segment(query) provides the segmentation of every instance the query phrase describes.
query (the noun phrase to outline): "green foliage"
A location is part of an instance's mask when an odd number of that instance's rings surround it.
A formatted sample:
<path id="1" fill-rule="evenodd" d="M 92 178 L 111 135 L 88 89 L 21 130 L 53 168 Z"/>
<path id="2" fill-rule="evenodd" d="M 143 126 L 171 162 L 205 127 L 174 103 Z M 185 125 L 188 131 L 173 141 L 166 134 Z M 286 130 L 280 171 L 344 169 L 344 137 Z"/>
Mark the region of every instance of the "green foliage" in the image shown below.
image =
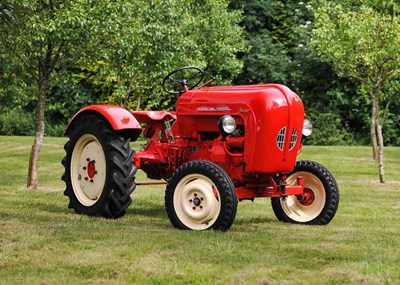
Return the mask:
<path id="1" fill-rule="evenodd" d="M 200 3 L 194 0 L 140 1 L 91 1 L 83 0 L 73 1 L 25 2 L 18 0 L 10 0 L 0 4 L 0 98 L 0 111 L 15 108 L 20 106 L 33 113 L 38 103 L 38 91 L 44 88 L 46 97 L 46 121 L 49 125 L 47 134 L 60 134 L 58 125 L 63 124 L 80 108 L 85 105 L 100 102 L 122 105 L 134 109 L 139 108 L 153 108 L 172 109 L 176 98 L 163 93 L 160 87 L 161 79 L 171 70 L 183 65 L 197 65 L 206 69 L 210 73 L 216 73 L 220 83 L 228 83 L 241 69 L 241 61 L 236 58 L 236 53 L 243 49 L 242 29 L 238 26 L 241 16 L 240 11 L 229 11 L 225 0 L 210 0 Z"/>
<path id="2" fill-rule="evenodd" d="M 37 57 L 47 46 L 48 37 L 54 49 L 53 58 L 60 57 L 51 78 L 52 85 L 47 94 L 46 119 L 49 128 L 63 124 L 83 105 L 95 103 L 111 103 L 125 106 L 131 109 L 173 109 L 176 97 L 164 93 L 160 86 L 162 79 L 169 71 L 184 65 L 196 65 L 206 69 L 207 78 L 216 75 L 217 79 L 214 84 L 238 84 L 275 82 L 286 84 L 302 97 L 308 117 L 312 117 L 316 128 L 321 126 L 332 131 L 321 134 L 314 132 L 312 141 L 321 145 L 330 133 L 332 143 L 361 144 L 369 143 L 368 128 L 371 100 L 362 96 L 368 89 L 359 87 L 357 81 L 335 75 L 337 68 L 320 53 L 310 42 L 315 22 L 314 11 L 330 9 L 338 5 L 343 8 L 338 15 L 353 10 L 360 15 L 364 8 L 371 12 L 365 19 L 377 15 L 382 28 L 381 33 L 389 38 L 383 42 L 355 42 L 358 31 L 350 31 L 347 36 L 356 49 L 348 54 L 340 54 L 339 65 L 345 64 L 348 56 L 383 45 L 388 54 L 397 55 L 398 44 L 393 40 L 398 32 L 395 28 L 386 30 L 385 23 L 393 19 L 394 26 L 400 13 L 398 0 L 351 0 L 308 0 L 304 1 L 290 0 L 215 0 L 197 1 L 191 0 L 123 1 L 52 1 L 54 13 L 49 13 L 49 5 L 40 8 L 41 2 L 28 2 L 20 0 L 8 0 L 0 4 L 0 111 L 4 112 L 10 109 L 21 108 L 31 113 L 36 111 L 37 98 Z M 400 119 L 398 101 L 391 84 L 398 81 L 396 77 L 383 87 L 381 115 L 385 117 L 385 143 L 397 145 L 400 129 L 397 123 Z M 348 20 L 344 25 L 358 28 L 364 24 Z M 366 60 L 372 69 L 381 54 L 377 57 Z M 336 39 L 325 42 L 328 48 L 334 48 Z M 351 68 L 361 71 L 369 69 L 356 64 Z M 16 52 L 22 50 L 27 52 L 21 55 Z M 321 110 L 328 114 L 321 115 Z M 339 128 L 340 134 L 334 132 Z M 365 57 L 357 56 L 364 61 Z"/>
<path id="3" fill-rule="evenodd" d="M 314 19 L 309 1 L 269 1 L 254 0 L 250 1 L 232 1 L 232 8 L 243 7 L 244 13 L 242 24 L 246 28 L 245 33 L 249 49 L 243 54 L 244 68 L 235 83 L 261 83 L 274 82 L 287 84 L 293 90 L 300 95 L 305 105 L 307 117 L 312 118 L 316 131 L 307 142 L 317 144 L 357 144 L 359 138 L 356 134 L 359 130 L 361 109 L 359 104 L 355 109 L 352 102 L 357 98 L 356 85 L 347 79 L 339 78 L 328 64 L 321 61 L 315 51 L 309 45 Z M 355 134 L 349 134 L 355 130 Z M 320 115 L 323 109 L 324 114 Z"/>
<path id="4" fill-rule="evenodd" d="M 37 2 L 22 5 L 18 0 L 9 0 L 9 6 L 21 8 L 10 11 L 2 7 L 2 19 L 8 19 L 7 25 L 0 25 L 1 37 L 0 46 L 5 52 L 0 55 L 0 61 L 5 67 L 1 75 L 0 100 L 7 102 L 20 100 L 22 94 L 27 94 L 31 98 L 35 98 L 37 91 L 27 93 L 26 89 L 38 83 L 32 80 L 39 77 L 37 63 L 41 64 L 51 76 L 54 88 L 46 94 L 50 97 L 50 102 L 62 101 L 68 94 L 60 94 L 66 88 L 57 84 L 63 84 L 65 71 L 69 74 L 71 84 L 76 85 L 68 89 L 82 90 L 91 90 L 93 101 L 123 105 L 132 108 L 172 108 L 176 100 L 162 92 L 160 87 L 161 79 L 171 70 L 184 65 L 197 65 L 216 75 L 221 83 L 228 83 L 240 71 L 242 64 L 236 57 L 236 53 L 242 50 L 244 46 L 242 31 L 238 24 L 241 18 L 241 12 L 228 10 L 227 0 L 209 0 L 201 2 L 190 0 L 144 1 L 88 1 L 84 0 L 72 1 L 50 1 L 49 5 Z M 15 89 L 15 78 L 25 84 L 12 93 L 11 85 Z M 85 91 L 81 93 L 84 98 L 79 101 L 86 101 L 87 95 Z M 49 109 L 55 109 L 62 106 L 54 104 Z M 66 100 L 62 105 L 67 106 L 71 100 Z M 66 112 L 77 106 L 73 103 Z M 45 62 L 47 54 L 52 61 Z M 14 11 L 23 11 L 17 15 Z"/>
<path id="5" fill-rule="evenodd" d="M 107 31 L 108 39 L 104 46 L 98 50 L 99 58 L 107 64 L 99 67 L 98 75 L 105 82 L 113 82 L 112 93 L 105 94 L 100 98 L 102 102 L 123 105 L 131 109 L 144 108 L 155 108 L 172 109 L 176 99 L 162 92 L 160 85 L 162 78 L 170 71 L 178 67 L 186 65 L 196 65 L 218 75 L 223 71 L 228 74 L 228 78 L 220 78 L 228 81 L 238 73 L 241 67 L 241 63 L 236 57 L 236 53 L 243 48 L 242 32 L 238 24 L 241 15 L 236 11 L 228 11 L 226 1 L 218 0 L 208 0 L 201 3 L 193 0 L 174 0 L 149 2 L 143 1 L 129 1 L 112 3 L 109 9 L 114 12 L 109 16 L 110 25 L 117 25 Z"/>
<path id="6" fill-rule="evenodd" d="M 243 7 L 244 13 L 244 17 L 242 21 L 242 26 L 245 27 L 245 34 L 247 41 L 247 48 L 242 55 L 244 63 L 244 67 L 236 82 L 241 83 L 283 82 L 287 82 L 287 73 L 290 57 L 285 46 L 285 38 L 280 37 L 282 28 L 277 26 L 283 23 L 279 19 L 282 11 L 279 7 L 279 1 L 260 1 L 256 0 L 248 1 L 231 1 L 231 8 L 236 9 Z"/>
<path id="7" fill-rule="evenodd" d="M 384 122 L 384 127 L 383 132 L 384 134 L 385 144 L 390 145 L 400 145 L 400 137 L 399 133 L 400 127 L 400 91 L 400 82 L 394 80 L 387 83 L 382 93 L 382 104 L 385 108 L 381 111 Z"/>
<path id="8" fill-rule="evenodd" d="M 352 78 L 359 83 L 361 95 L 365 97 L 367 101 L 372 101 L 372 109 L 370 122 L 372 130 L 378 126 L 383 126 L 388 116 L 392 117 L 390 105 L 399 99 L 398 91 L 400 89 L 397 82 L 400 75 L 400 19 L 398 6 L 392 1 L 377 1 L 373 0 L 364 2 L 356 1 L 321 1 L 314 2 L 316 22 L 311 44 L 317 51 L 322 60 L 328 62 L 339 76 Z M 383 132 L 391 137 L 383 139 L 387 143 L 397 141 L 395 133 L 399 131 L 391 129 L 396 126 L 391 117 L 389 129 Z"/>
<path id="9" fill-rule="evenodd" d="M 49 122 L 66 124 L 65 118 L 70 118 L 80 109 L 88 105 L 96 102 L 95 93 L 92 85 L 85 84 L 81 84 L 79 77 L 67 73 L 60 77 L 56 85 L 51 91 L 50 95 L 46 103 L 46 117 Z"/>
<path id="10" fill-rule="evenodd" d="M 64 132 L 66 128 L 66 124 L 64 123 L 56 123 L 47 121 L 46 124 L 46 126 L 45 135 L 51 137 L 60 137 L 64 136 Z"/>
<path id="11" fill-rule="evenodd" d="M 18 108 L 10 109 L 11 110 L 3 111 L 0 115 L 0 135 L 18 135 L 27 136 L 34 135 L 35 131 L 35 120 L 34 116 L 30 113 Z"/>
<path id="12" fill-rule="evenodd" d="M 355 144 L 355 140 L 352 133 L 348 132 L 348 126 L 342 125 L 343 121 L 338 114 L 327 112 L 322 112 L 319 110 L 312 110 L 309 114 L 311 115 L 307 117 L 311 120 L 314 126 L 312 135 L 304 140 L 305 145 L 351 145 Z"/>
<path id="13" fill-rule="evenodd" d="M 400 68 L 398 47 L 400 43 L 400 20 L 390 15 L 380 13 L 374 9 L 366 5 L 361 5 L 355 10 L 348 9 L 343 5 L 328 2 L 316 10 L 316 26 L 313 32 L 313 45 L 317 50 L 322 59 L 331 63 L 337 73 L 342 76 L 349 76 L 369 85 L 373 88 L 376 83 L 378 71 L 383 70 L 380 76 L 391 77 L 396 77 Z"/>

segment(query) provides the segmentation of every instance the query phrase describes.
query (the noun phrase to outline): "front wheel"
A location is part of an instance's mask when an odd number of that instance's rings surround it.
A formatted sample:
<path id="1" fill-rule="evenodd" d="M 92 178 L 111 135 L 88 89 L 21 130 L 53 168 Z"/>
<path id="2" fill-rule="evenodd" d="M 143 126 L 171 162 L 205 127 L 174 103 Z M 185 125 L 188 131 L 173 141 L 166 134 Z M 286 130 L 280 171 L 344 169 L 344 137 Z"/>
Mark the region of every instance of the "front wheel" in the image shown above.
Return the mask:
<path id="1" fill-rule="evenodd" d="M 272 198 L 272 208 L 278 220 L 285 222 L 302 224 L 323 225 L 328 224 L 334 217 L 338 207 L 339 201 L 339 191 L 338 186 L 332 174 L 324 167 L 316 162 L 308 161 L 300 161 L 296 163 L 294 171 L 290 174 L 286 180 L 288 184 L 295 185 L 298 175 L 303 177 L 304 194 L 300 196 L 291 196 L 279 198 Z"/>
<path id="2" fill-rule="evenodd" d="M 136 172 L 136 168 L 133 164 L 132 160 L 134 153 L 129 144 L 131 138 L 122 136 L 113 130 L 106 120 L 99 116 L 93 115 L 83 116 L 74 123 L 74 127 L 69 135 L 70 139 L 65 145 L 66 155 L 62 161 L 65 171 L 62 177 L 66 184 L 66 189 L 64 194 L 69 197 L 69 208 L 73 208 L 78 213 L 94 216 L 102 216 L 108 218 L 117 218 L 124 215 L 126 209 L 132 202 L 130 195 L 133 191 L 135 187 L 134 176 Z"/>
<path id="3" fill-rule="evenodd" d="M 207 161 L 196 160 L 187 163 L 178 168 L 172 176 L 167 186 L 165 196 L 165 205 L 168 216 L 171 222 L 175 228 L 187 230 L 203 230 L 210 229 L 224 231 L 228 230 L 232 224 L 235 218 L 237 209 L 237 201 L 235 189 L 232 181 L 226 172 L 217 165 Z"/>

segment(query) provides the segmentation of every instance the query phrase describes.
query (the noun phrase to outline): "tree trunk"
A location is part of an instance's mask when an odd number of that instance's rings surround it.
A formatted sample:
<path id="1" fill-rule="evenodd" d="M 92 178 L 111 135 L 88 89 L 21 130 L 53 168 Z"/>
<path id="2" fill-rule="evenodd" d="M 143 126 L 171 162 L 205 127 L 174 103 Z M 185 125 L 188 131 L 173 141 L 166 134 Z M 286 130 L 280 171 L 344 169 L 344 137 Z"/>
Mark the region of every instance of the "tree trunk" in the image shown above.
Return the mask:
<path id="1" fill-rule="evenodd" d="M 45 128 L 45 121 L 44 117 L 45 109 L 45 94 L 46 90 L 45 90 L 44 86 L 39 86 L 37 109 L 36 124 L 36 132 L 30 155 L 28 173 L 27 185 L 28 189 L 36 189 L 38 185 L 38 165 L 40 153 L 43 141 L 44 134 Z M 43 85 L 43 83 L 39 83 L 39 85 Z"/>
<path id="2" fill-rule="evenodd" d="M 382 130 L 382 125 L 381 125 L 378 120 L 377 125 L 377 131 L 379 146 L 379 153 L 378 157 L 379 169 L 379 175 L 380 181 L 381 183 L 385 183 L 384 164 L 384 146 Z"/>
<path id="3" fill-rule="evenodd" d="M 45 106 L 46 94 L 49 88 L 50 84 L 50 79 L 51 67 L 50 63 L 51 57 L 51 51 L 46 56 L 45 60 L 41 61 L 40 59 L 38 62 L 39 75 L 38 82 L 38 99 L 37 104 L 36 127 L 36 132 L 30 155 L 28 172 L 27 185 L 27 189 L 37 189 L 38 185 L 38 165 L 41 148 L 42 146 L 45 129 Z"/>
<path id="4" fill-rule="evenodd" d="M 378 101 L 377 94 L 372 93 L 372 98 L 373 100 L 372 104 L 371 121 L 370 132 L 372 148 L 373 155 L 373 159 L 376 160 L 378 159 L 379 151 L 378 152 L 377 134 L 376 132 L 377 128 L 377 124 L 376 124 L 378 116 L 378 105 L 377 107 Z"/>
<path id="5" fill-rule="evenodd" d="M 140 110 L 141 100 L 141 96 L 139 93 L 137 96 L 137 105 L 136 110 Z"/>

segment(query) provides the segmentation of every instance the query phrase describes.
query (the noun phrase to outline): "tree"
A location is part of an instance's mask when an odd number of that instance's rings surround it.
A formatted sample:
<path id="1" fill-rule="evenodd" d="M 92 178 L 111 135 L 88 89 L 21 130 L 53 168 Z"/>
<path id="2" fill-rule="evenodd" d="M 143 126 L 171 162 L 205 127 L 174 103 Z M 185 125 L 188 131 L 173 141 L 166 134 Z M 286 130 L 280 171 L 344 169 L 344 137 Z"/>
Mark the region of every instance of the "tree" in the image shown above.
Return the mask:
<path id="1" fill-rule="evenodd" d="M 12 71 L 19 70 L 18 76 L 29 86 L 36 85 L 35 94 L 28 95 L 36 99 L 36 132 L 30 156 L 27 184 L 27 188 L 36 189 L 38 184 L 38 164 L 45 128 L 45 122 L 44 118 L 46 97 L 52 85 L 53 77 L 57 76 L 56 71 L 61 72 L 65 66 L 78 60 L 95 48 L 96 39 L 104 37 L 94 29 L 96 21 L 100 20 L 98 16 L 102 4 L 97 5 L 83 0 L 68 2 L 52 0 L 46 1 L 34 1 L 29 4 L 19 0 L 10 0 L 7 4 L 9 8 L 9 21 L 0 27 L 2 35 L 1 42 L 3 53 L 2 58 L 8 57 L 13 60 L 13 65 L 8 71 Z M 87 40 L 85 45 L 80 44 L 83 40 Z"/>
<path id="2" fill-rule="evenodd" d="M 161 81 L 168 71 L 184 65 L 196 65 L 204 68 L 213 73 L 228 74 L 225 78 L 219 77 L 219 82 L 224 79 L 226 83 L 240 71 L 242 64 L 236 57 L 237 52 L 243 49 L 244 43 L 242 36 L 242 30 L 238 24 L 241 18 L 240 11 L 228 11 L 226 0 L 209 0 L 205 1 L 185 0 L 139 0 L 137 1 L 128 1 L 122 6 L 117 3 L 110 4 L 110 20 L 118 16 L 119 28 L 107 31 L 108 38 L 102 48 L 97 50 L 99 57 L 104 64 L 99 65 L 98 76 L 103 78 L 103 82 L 111 83 L 114 87 L 112 93 L 102 97 L 103 102 L 123 105 L 131 109 L 169 109 L 173 108 L 176 98 L 164 94 L 160 87 Z"/>
<path id="3" fill-rule="evenodd" d="M 25 91 L 32 86 L 36 86 L 34 93 L 26 96 L 36 102 L 36 132 L 31 152 L 28 172 L 27 187 L 34 189 L 38 187 L 38 164 L 45 128 L 45 118 L 46 100 L 51 90 L 64 73 L 74 68 L 91 69 L 94 64 L 98 66 L 96 77 L 113 83 L 114 93 L 104 98 L 109 102 L 128 104 L 134 97 L 139 107 L 144 95 L 151 94 L 155 84 L 159 85 L 159 77 L 172 67 L 182 64 L 199 64 L 205 66 L 212 66 L 216 70 L 227 69 L 232 75 L 237 74 L 241 66 L 241 62 L 235 58 L 235 52 L 242 48 L 241 29 L 236 25 L 240 18 L 240 13 L 227 11 L 226 0 L 208 0 L 200 4 L 193 0 L 116 1 L 100 0 L 84 0 L 68 1 L 54 0 L 26 2 L 22 0 L 10 0 L 0 5 L 0 47 L 1 51 L 0 62 L 7 63 L 7 75 L 2 75 L 1 81 L 13 84 L 13 75 L 25 84 Z M 203 38 L 203 43 L 198 39 L 203 32 L 209 34 Z M 156 97 L 153 103 L 169 99 Z M 206 47 L 212 43 L 219 47 Z M 203 19 L 210 15 L 208 22 Z"/>
<path id="4" fill-rule="evenodd" d="M 343 96 L 343 94 L 354 93 L 354 84 L 347 79 L 339 78 L 328 64 L 321 61 L 313 49 L 309 47 L 314 18 L 309 5 L 310 0 L 301 1 L 295 0 L 236 0 L 231 2 L 230 7 L 234 8 L 243 7 L 243 19 L 241 24 L 245 29 L 245 34 L 247 42 L 247 50 L 239 56 L 243 59 L 244 66 L 242 71 L 235 81 L 240 84 L 276 82 L 285 84 L 301 96 L 307 112 L 307 118 L 312 120 L 314 125 L 314 134 L 304 142 L 310 144 L 328 145 L 337 144 L 352 144 L 357 136 L 350 131 L 357 130 L 360 134 L 359 119 L 354 114 L 356 110 L 351 108 L 353 102 L 349 96 Z M 321 112 L 322 108 L 327 112 Z"/>
<path id="5" fill-rule="evenodd" d="M 230 7 L 235 10 L 243 6 L 244 16 L 241 25 L 245 28 L 245 32 L 247 49 L 241 56 L 244 62 L 244 67 L 236 81 L 239 83 L 257 83 L 274 82 L 287 83 L 289 75 L 287 72 L 291 63 L 291 56 L 288 38 L 289 33 L 284 32 L 285 29 L 291 29 L 286 24 L 287 18 L 282 17 L 286 12 L 286 4 L 280 1 L 258 0 L 237 0 L 231 2 Z"/>
<path id="6" fill-rule="evenodd" d="M 372 102 L 370 128 L 370 133 L 373 150 L 373 156 L 378 159 L 380 183 L 385 183 L 384 170 L 384 143 L 382 130 L 385 117 L 381 109 L 381 103 L 385 98 L 390 103 L 397 92 L 388 93 L 383 91 L 393 89 L 393 82 L 398 79 L 400 71 L 400 18 L 396 13 L 396 7 L 392 1 L 369 1 L 363 2 L 357 1 L 342 3 L 324 1 L 315 1 L 318 6 L 315 11 L 316 19 L 312 42 L 322 59 L 330 63 L 338 75 L 352 78 L 360 82 L 362 94 L 368 97 Z"/>

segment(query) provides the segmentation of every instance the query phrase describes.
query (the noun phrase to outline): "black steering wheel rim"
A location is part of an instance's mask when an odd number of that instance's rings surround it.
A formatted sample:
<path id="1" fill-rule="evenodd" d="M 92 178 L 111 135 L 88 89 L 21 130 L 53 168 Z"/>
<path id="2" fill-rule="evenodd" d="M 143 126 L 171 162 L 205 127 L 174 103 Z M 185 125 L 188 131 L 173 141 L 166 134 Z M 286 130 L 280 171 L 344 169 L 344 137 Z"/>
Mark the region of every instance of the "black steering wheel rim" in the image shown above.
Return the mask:
<path id="1" fill-rule="evenodd" d="M 162 82 L 162 87 L 165 92 L 172 94 L 180 94 L 186 91 L 184 87 L 186 86 L 188 91 L 189 90 L 193 89 L 196 87 L 200 84 L 204 77 L 204 73 L 200 68 L 193 66 L 186 66 L 175 69 L 171 72 L 165 77 L 164 78 Z M 178 78 L 176 79 L 172 76 L 181 72 L 183 73 L 187 70 L 193 70 L 193 75 L 188 78 Z M 176 85 L 180 84 L 181 89 L 177 90 L 172 90 L 167 88 L 167 83 L 173 83 L 171 84 Z M 190 82 L 193 81 L 193 83 Z"/>

